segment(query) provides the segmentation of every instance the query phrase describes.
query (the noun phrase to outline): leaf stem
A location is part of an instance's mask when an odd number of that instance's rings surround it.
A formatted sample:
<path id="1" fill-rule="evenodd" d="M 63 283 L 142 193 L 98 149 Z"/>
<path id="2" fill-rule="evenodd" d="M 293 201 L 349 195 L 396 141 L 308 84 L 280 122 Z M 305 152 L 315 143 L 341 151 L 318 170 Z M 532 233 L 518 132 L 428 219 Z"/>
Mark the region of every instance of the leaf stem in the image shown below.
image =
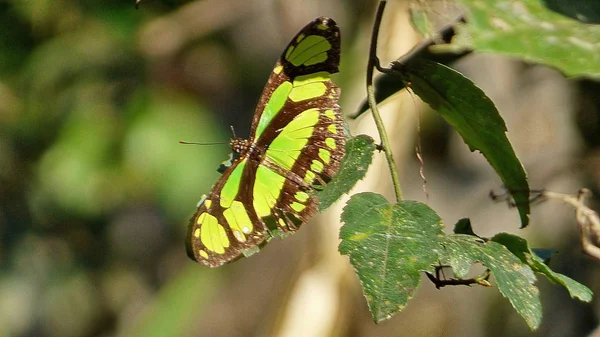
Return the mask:
<path id="1" fill-rule="evenodd" d="M 368 103 L 381 139 L 382 147 L 386 157 L 394 188 L 396 199 L 398 201 L 402 200 L 402 192 L 398 174 L 392 153 L 392 151 L 382 118 L 377 108 L 377 104 L 374 91 L 373 80 L 374 68 L 379 66 L 379 60 L 376 55 L 377 49 L 377 43 L 379 30 L 384 10 L 387 2 L 383 0 L 379 2 L 372 33 L 368 64 L 367 67 L 367 93 Z"/>

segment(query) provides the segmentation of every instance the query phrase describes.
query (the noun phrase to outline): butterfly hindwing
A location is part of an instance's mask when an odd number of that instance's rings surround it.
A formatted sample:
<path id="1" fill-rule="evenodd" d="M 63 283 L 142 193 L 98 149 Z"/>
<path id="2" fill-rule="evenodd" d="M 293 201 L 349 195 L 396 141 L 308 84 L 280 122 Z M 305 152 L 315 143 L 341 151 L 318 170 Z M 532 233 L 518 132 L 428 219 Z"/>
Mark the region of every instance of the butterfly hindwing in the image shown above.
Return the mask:
<path id="1" fill-rule="evenodd" d="M 215 267 L 257 251 L 275 234 L 295 231 L 315 213 L 318 200 L 312 193 L 317 186 L 324 184 L 336 173 L 344 153 L 345 138 L 342 117 L 338 103 L 339 89 L 331 80 L 330 75 L 338 71 L 340 51 L 340 30 L 332 19 L 321 17 L 313 21 L 297 34 L 286 48 L 270 76 L 257 106 L 251 129 L 250 140 L 232 140 L 232 148 L 239 155 L 223 173 L 205 200 L 201 202 L 189 225 L 187 245 L 189 256 L 204 265 Z"/>
<path id="2" fill-rule="evenodd" d="M 243 181 L 248 180 L 252 173 L 247 170 L 248 160 L 244 158 L 234 160 L 232 165 L 228 167 L 207 196 L 199 203 L 198 208 L 190 222 L 188 231 L 187 246 L 188 255 L 199 262 L 210 267 L 215 267 L 234 260 L 242 256 L 244 251 L 250 251 L 262 245 L 268 235 L 262 223 L 253 211 L 245 206 L 251 198 L 249 186 L 243 186 Z"/>

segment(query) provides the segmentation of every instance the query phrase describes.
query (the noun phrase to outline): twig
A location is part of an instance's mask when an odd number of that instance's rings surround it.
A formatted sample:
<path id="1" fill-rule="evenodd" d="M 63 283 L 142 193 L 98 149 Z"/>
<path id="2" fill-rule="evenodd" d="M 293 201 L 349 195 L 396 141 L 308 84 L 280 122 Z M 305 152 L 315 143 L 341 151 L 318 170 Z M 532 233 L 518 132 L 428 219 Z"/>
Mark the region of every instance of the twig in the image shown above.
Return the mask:
<path id="1" fill-rule="evenodd" d="M 493 191 L 490 191 L 489 196 L 493 201 L 497 202 L 501 202 L 505 201 L 509 208 L 513 208 L 518 207 L 512 196 L 511 192 L 505 189 L 503 193 L 497 193 Z M 543 190 L 529 190 L 529 204 L 532 205 L 544 201 L 544 193 L 547 191 Z M 524 193 L 520 190 L 518 191 L 512 191 L 515 192 L 519 192 Z"/>
<path id="2" fill-rule="evenodd" d="M 390 172 L 394 188 L 396 199 L 398 201 L 402 200 L 402 192 L 400 184 L 399 177 L 393 157 L 389 139 L 387 135 L 383 121 L 377 107 L 373 84 L 373 78 L 374 68 L 380 64 L 376 54 L 377 48 L 378 34 L 384 10 L 386 5 L 386 1 L 380 1 L 377 11 L 373 28 L 367 68 L 367 93 L 368 103 L 372 113 L 379 134 L 381 138 L 381 145 L 384 151 Z"/>
<path id="3" fill-rule="evenodd" d="M 436 266 L 436 274 L 435 276 L 429 273 L 426 274 L 430 281 L 435 285 L 437 289 L 447 286 L 463 285 L 470 286 L 476 284 L 487 287 L 490 287 L 491 285 L 488 280 L 491 274 L 490 270 L 486 269 L 482 274 L 470 279 L 456 279 L 452 278 L 448 279 L 442 279 L 440 276 L 440 272 L 444 266 Z"/>
<path id="4" fill-rule="evenodd" d="M 589 208 L 585 203 L 585 198 L 592 193 L 586 188 L 580 190 L 576 196 L 554 192 L 546 191 L 543 192 L 543 197 L 550 199 L 557 199 L 574 207 L 576 212 L 576 219 L 578 223 L 581 236 L 581 243 L 583 251 L 590 256 L 600 261 L 600 219 L 597 212 Z"/>
<path id="5" fill-rule="evenodd" d="M 576 212 L 576 218 L 579 228 L 581 239 L 582 251 L 595 259 L 600 260 L 600 218 L 597 212 L 585 205 L 585 197 L 589 196 L 591 192 L 585 188 L 580 190 L 577 195 L 572 195 L 542 190 L 530 190 L 530 203 L 541 202 L 550 199 L 556 199 L 574 207 Z M 509 207 L 514 207 L 516 206 L 509 191 L 502 194 L 497 194 L 492 191 L 489 196 L 496 201 L 506 201 Z"/>

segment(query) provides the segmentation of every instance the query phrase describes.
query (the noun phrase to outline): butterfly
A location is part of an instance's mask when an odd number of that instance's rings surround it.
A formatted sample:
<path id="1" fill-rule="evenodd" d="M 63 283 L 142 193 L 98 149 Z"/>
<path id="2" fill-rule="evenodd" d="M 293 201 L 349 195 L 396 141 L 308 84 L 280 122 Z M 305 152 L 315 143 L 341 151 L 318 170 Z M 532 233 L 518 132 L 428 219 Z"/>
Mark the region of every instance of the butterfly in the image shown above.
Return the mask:
<path id="1" fill-rule="evenodd" d="M 186 242 L 187 254 L 194 260 L 207 267 L 217 267 L 245 256 L 249 256 L 260 250 L 273 236 L 284 236 L 294 232 L 317 212 L 318 199 L 313 192 L 323 187 L 337 172 L 344 154 L 345 140 L 344 124 L 338 102 L 341 90 L 331 81 L 331 75 L 338 72 L 340 53 L 340 31 L 334 20 L 326 17 L 319 17 L 303 28 L 289 43 L 271 73 L 255 111 L 249 139 L 233 138 L 230 143 L 233 153 L 231 160 L 222 169 L 222 174 L 208 195 L 203 197 L 189 223 Z"/>

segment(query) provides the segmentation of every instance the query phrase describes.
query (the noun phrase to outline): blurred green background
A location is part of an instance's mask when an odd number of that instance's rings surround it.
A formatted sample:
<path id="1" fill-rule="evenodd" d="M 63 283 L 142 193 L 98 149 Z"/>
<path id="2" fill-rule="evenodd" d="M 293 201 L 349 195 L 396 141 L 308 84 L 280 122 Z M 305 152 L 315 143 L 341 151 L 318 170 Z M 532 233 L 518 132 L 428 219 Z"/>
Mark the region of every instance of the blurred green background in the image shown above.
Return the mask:
<path id="1" fill-rule="evenodd" d="M 228 146 L 183 146 L 177 141 L 228 142 L 231 124 L 240 136 L 247 136 L 254 108 L 271 68 L 290 38 L 309 21 L 320 15 L 333 17 L 342 28 L 343 44 L 342 73 L 336 77 L 346 95 L 341 106 L 351 113 L 364 96 L 362 86 L 369 30 L 376 1 L 204 1 L 144 0 L 136 11 L 133 0 L 0 0 L 0 336 L 304 336 L 303 328 L 321 325 L 321 336 L 454 336 L 531 335 L 500 296 L 483 303 L 476 298 L 488 289 L 448 290 L 442 298 L 429 284 L 412 309 L 377 327 L 371 322 L 356 279 L 345 258 L 335 252 L 337 223 L 328 223 L 334 228 L 330 235 L 304 230 L 283 242 L 273 243 L 259 255 L 213 271 L 199 266 L 187 259 L 184 244 L 186 224 L 202 194 L 207 193 L 218 177 L 217 166 L 228 157 Z M 454 149 L 448 128 L 436 118 L 424 124 L 424 148 L 429 157 L 430 176 L 449 183 L 431 184 L 429 192 L 449 220 L 472 214 L 473 208 L 447 204 L 458 192 L 476 196 L 488 208 L 484 190 L 494 186 L 487 175 L 472 174 L 486 165 L 471 164 Z M 569 320 L 556 336 L 580 336 L 593 328 L 598 320 L 591 307 L 570 301 L 562 289 L 546 286 L 545 293 L 560 293 L 560 299 L 543 302 L 550 312 L 538 336 L 554 330 L 553 309 L 569 310 Z M 568 254 L 562 272 L 590 286 L 598 279 L 597 266 L 579 255 L 574 224 L 559 223 L 560 228 L 571 228 L 566 240 L 553 240 L 538 232 L 529 232 L 542 245 L 565 245 Z M 567 187 L 573 189 L 594 181 L 597 163 L 594 149 L 581 142 L 569 148 L 569 153 L 584 153 L 573 161 L 589 160 L 588 175 Z M 388 8 L 388 33 L 382 35 L 382 45 L 392 44 L 391 39 L 407 32 L 392 23 L 405 13 L 402 1 Z M 411 198 L 423 198 L 416 159 L 407 159 L 407 190 Z M 511 137 L 521 158 L 540 154 L 539 145 Z M 296 290 L 304 281 L 324 287 L 307 289 L 322 302 L 302 302 Z M 560 91 L 574 92 L 578 85 L 550 72 Z M 526 84 L 529 69 L 519 63 L 512 69 Z M 337 269 L 342 271 L 327 289 L 321 281 Z M 480 178 L 488 183 L 475 193 L 472 180 Z M 524 126 L 521 118 L 507 116 L 508 125 Z M 579 138 L 577 128 L 569 126 L 567 138 Z M 327 254 L 313 248 L 328 240 Z M 326 255 L 337 261 L 335 267 L 321 258 Z M 402 54 L 389 46 L 392 59 Z M 327 317 L 324 324 L 307 317 Z M 453 307 L 470 297 L 476 300 Z M 513 212 L 496 206 L 492 211 Z M 573 221 L 568 209 L 565 222 Z M 290 325 L 290 317 L 301 327 Z M 545 187 L 549 179 L 538 181 Z"/>
<path id="2" fill-rule="evenodd" d="M 0 336 L 108 336 L 115 335 L 162 336 L 194 335 L 186 326 L 211 292 L 222 273 L 195 266 L 185 255 L 184 238 L 187 222 L 202 194 L 207 193 L 218 177 L 216 168 L 228 155 L 229 124 L 242 136 L 247 136 L 255 105 L 275 61 L 292 35 L 320 13 L 318 6 L 289 21 L 277 16 L 285 5 L 243 1 L 207 1 L 145 0 L 136 11 L 134 1 L 10 0 L 0 2 L 0 298 Z M 178 145 L 178 140 L 226 143 L 223 145 L 198 147 Z M 153 306 L 159 313 L 148 313 Z"/>

